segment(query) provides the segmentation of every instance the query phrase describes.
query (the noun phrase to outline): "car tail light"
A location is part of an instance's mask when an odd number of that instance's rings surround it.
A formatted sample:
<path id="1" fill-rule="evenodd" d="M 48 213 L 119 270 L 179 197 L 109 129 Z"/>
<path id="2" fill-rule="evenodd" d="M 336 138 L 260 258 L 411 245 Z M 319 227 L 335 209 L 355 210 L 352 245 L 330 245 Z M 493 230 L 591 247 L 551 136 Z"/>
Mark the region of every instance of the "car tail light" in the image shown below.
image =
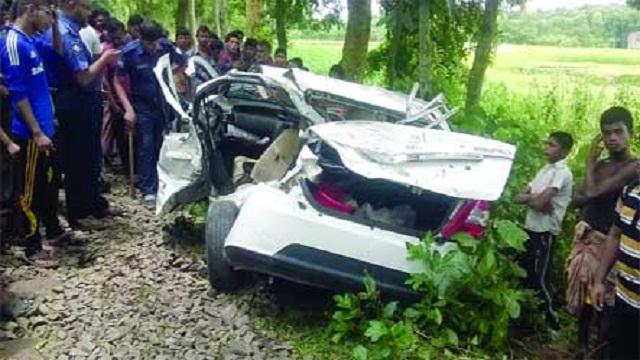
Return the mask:
<path id="1" fill-rule="evenodd" d="M 446 239 L 458 233 L 465 232 L 476 238 L 480 238 L 484 233 L 484 231 L 488 223 L 490 211 L 490 203 L 486 201 L 469 200 L 462 204 L 453 215 L 450 220 L 445 226 L 442 231 L 442 234 Z"/>

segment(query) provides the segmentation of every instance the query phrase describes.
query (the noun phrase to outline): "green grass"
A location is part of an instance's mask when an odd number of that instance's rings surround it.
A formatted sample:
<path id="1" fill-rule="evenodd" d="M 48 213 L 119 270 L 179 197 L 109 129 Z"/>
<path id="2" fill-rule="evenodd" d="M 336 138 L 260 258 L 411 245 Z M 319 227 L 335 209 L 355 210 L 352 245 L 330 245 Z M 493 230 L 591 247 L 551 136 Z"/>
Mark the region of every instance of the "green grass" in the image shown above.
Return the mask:
<path id="1" fill-rule="evenodd" d="M 288 57 L 291 58 L 299 57 L 303 59 L 305 66 L 309 68 L 312 72 L 323 75 L 327 75 L 332 65 L 339 63 L 342 56 L 342 42 L 338 41 L 306 40 L 293 40 L 289 46 L 288 51 Z M 370 50 L 376 47 L 379 43 L 371 42 L 368 50 Z"/>
<path id="2" fill-rule="evenodd" d="M 342 42 L 334 41 L 320 41 L 294 40 L 288 48 L 288 57 L 290 58 L 299 57 L 303 59 L 305 66 L 309 68 L 312 72 L 324 75 L 328 74 L 329 70 L 333 64 L 340 62 L 342 50 Z"/>
<path id="3" fill-rule="evenodd" d="M 586 80 L 593 86 L 612 88 L 622 85 L 631 86 L 640 86 L 640 52 L 635 50 L 619 49 L 604 49 L 564 48 L 544 46 L 502 45 L 498 49 L 494 62 L 487 72 L 487 80 L 491 83 L 505 83 L 511 90 L 525 92 L 534 82 L 543 83 L 554 81 L 581 81 Z"/>
<path id="4" fill-rule="evenodd" d="M 533 83 L 547 83 L 555 81 L 579 81 L 586 80 L 592 85 L 602 87 L 612 88 L 620 85 L 640 87 L 640 50 L 616 49 L 563 48 L 546 46 L 506 45 L 501 45 L 495 55 L 493 63 L 487 73 L 487 82 L 492 83 L 505 83 L 510 90 L 521 92 L 526 92 Z M 293 40 L 289 50 L 289 58 L 299 57 L 303 59 L 306 66 L 312 71 L 319 74 L 327 74 L 331 66 L 340 61 L 342 49 L 342 41 Z M 372 42 L 370 49 L 378 45 Z"/>

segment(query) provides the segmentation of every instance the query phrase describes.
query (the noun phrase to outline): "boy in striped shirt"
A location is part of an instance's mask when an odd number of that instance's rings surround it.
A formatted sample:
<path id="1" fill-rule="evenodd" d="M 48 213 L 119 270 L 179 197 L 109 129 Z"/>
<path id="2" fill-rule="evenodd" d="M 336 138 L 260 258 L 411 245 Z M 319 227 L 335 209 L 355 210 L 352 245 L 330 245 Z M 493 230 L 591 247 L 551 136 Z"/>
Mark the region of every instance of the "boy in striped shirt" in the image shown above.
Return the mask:
<path id="1" fill-rule="evenodd" d="M 636 161 L 636 180 L 626 187 L 623 191 L 616 208 L 616 221 L 609 233 L 604 252 L 596 275 L 592 293 L 595 308 L 599 311 L 604 307 L 605 279 L 614 262 L 618 273 L 618 281 L 616 287 L 616 299 L 614 313 L 612 359 L 640 359 L 640 353 L 640 228 L 640 161 Z"/>

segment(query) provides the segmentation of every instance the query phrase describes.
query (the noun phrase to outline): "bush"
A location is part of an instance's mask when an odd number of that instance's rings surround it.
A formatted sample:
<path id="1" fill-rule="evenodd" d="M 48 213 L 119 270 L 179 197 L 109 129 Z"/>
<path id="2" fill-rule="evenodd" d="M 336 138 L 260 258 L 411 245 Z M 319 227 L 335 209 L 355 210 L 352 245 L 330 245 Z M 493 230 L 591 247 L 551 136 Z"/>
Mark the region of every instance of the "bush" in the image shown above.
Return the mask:
<path id="1" fill-rule="evenodd" d="M 523 247 L 525 234 L 516 225 L 523 220 L 525 207 L 513 204 L 512 200 L 533 177 L 543 164 L 542 155 L 543 142 L 551 131 L 562 130 L 571 133 L 576 140 L 576 145 L 568 160 L 573 172 L 576 186 L 582 182 L 585 161 L 590 141 L 598 131 L 598 120 L 602 111 L 611 106 L 620 105 L 628 107 L 636 119 L 636 135 L 639 129 L 640 101 L 638 89 L 629 87 L 615 89 L 594 87 L 585 80 L 580 81 L 567 77 L 552 83 L 533 84 L 526 95 L 513 94 L 503 86 L 491 86 L 485 91 L 483 99 L 484 117 L 470 121 L 460 116 L 452 122 L 457 130 L 494 138 L 517 145 L 518 149 L 509 182 L 502 197 L 493 207 L 493 225 L 483 240 L 477 241 L 463 235 L 455 236 L 458 248 L 445 253 L 435 250 L 433 236 L 427 235 L 419 245 L 408 245 L 408 257 L 423 264 L 425 270 L 412 276 L 408 284 L 420 294 L 420 301 L 405 308 L 395 302 L 383 302 L 372 278 L 365 279 L 365 292 L 335 296 L 336 309 L 329 328 L 334 341 L 352 345 L 354 359 L 403 359 L 445 357 L 496 358 L 496 354 L 505 353 L 510 328 L 527 322 L 540 324 L 541 313 L 536 310 L 538 302 L 530 292 L 522 291 L 518 279 L 524 272 L 513 261 Z M 575 210 L 570 208 L 564 223 L 564 230 L 559 238 L 552 276 L 557 308 L 562 306 L 565 286 L 564 263 L 570 249 L 570 241 L 576 218 Z M 524 306 L 528 317 L 518 321 Z M 637 152 L 639 142 L 631 141 Z"/>
<path id="2" fill-rule="evenodd" d="M 383 303 L 373 280 L 367 277 L 365 281 L 365 291 L 358 294 L 337 295 L 335 299 L 338 310 L 334 313 L 330 327 L 335 342 L 350 340 L 356 344 L 353 350 L 354 357 L 360 359 L 396 359 L 423 358 L 445 353 L 456 354 L 474 353 L 474 357 L 488 357 L 488 351 L 502 353 L 506 348 L 506 341 L 510 326 L 521 314 L 521 304 L 527 297 L 527 292 L 518 289 L 519 279 L 526 274 L 513 260 L 518 253 L 524 250 L 525 233 L 510 221 L 496 221 L 483 239 L 478 240 L 466 235 L 456 235 L 457 246 L 437 247 L 434 237 L 428 233 L 418 245 L 408 244 L 409 259 L 422 263 L 424 271 L 411 275 L 408 285 L 420 295 L 421 300 L 407 308 L 402 309 L 398 302 Z"/>

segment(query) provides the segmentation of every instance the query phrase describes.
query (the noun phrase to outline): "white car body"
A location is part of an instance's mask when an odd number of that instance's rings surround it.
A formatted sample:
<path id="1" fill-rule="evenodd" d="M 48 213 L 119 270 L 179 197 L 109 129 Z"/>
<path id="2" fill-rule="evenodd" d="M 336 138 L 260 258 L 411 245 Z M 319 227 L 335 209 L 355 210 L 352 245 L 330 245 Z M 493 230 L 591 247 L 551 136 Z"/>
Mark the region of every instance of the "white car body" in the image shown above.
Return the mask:
<path id="1" fill-rule="evenodd" d="M 355 184 L 380 183 L 396 191 L 405 191 L 400 196 L 416 196 L 416 207 L 428 212 L 430 196 L 435 197 L 434 209 L 447 208 L 431 231 L 440 232 L 467 202 L 486 202 L 498 199 L 507 180 L 515 154 L 515 146 L 496 141 L 450 131 L 446 120 L 453 112 L 446 108 L 442 96 L 428 103 L 411 96 L 328 78 L 301 71 L 265 67 L 260 74 L 232 73 L 199 86 L 192 116 L 183 109 L 175 109 L 186 119 L 197 122 L 204 103 L 225 113 L 234 111 L 222 93 L 215 93 L 217 84 L 246 81 L 287 93 L 286 104 L 295 106 L 296 118 L 300 123 L 300 150 L 293 164 L 275 178 L 260 182 L 255 179 L 223 195 L 204 175 L 215 171 L 208 162 L 198 163 L 207 151 L 223 151 L 216 146 L 207 147 L 198 126 L 192 123 L 188 133 L 167 135 L 159 163 L 160 189 L 158 199 L 158 212 L 166 212 L 179 203 L 195 200 L 209 192 L 211 205 L 233 203 L 238 210 L 229 228 L 225 229 L 221 257 L 214 257 L 233 270 L 249 270 L 312 285 L 338 289 L 360 287 L 365 270 L 373 276 L 382 290 L 400 294 L 410 294 L 404 283 L 409 274 L 420 271 L 421 264 L 407 260 L 406 244 L 419 242 L 422 231 L 373 220 L 367 221 L 323 207 L 314 199 L 323 177 L 335 177 Z M 313 103 L 314 95 L 321 103 L 338 99 L 347 105 L 351 101 L 362 109 L 373 109 L 369 120 L 331 122 Z M 231 130 L 235 125 L 231 119 L 226 133 L 260 143 L 259 136 L 253 139 L 241 129 Z M 282 151 L 274 141 L 267 151 Z M 455 244 L 443 243 L 444 251 Z M 254 167 L 261 167 L 262 157 Z"/>

